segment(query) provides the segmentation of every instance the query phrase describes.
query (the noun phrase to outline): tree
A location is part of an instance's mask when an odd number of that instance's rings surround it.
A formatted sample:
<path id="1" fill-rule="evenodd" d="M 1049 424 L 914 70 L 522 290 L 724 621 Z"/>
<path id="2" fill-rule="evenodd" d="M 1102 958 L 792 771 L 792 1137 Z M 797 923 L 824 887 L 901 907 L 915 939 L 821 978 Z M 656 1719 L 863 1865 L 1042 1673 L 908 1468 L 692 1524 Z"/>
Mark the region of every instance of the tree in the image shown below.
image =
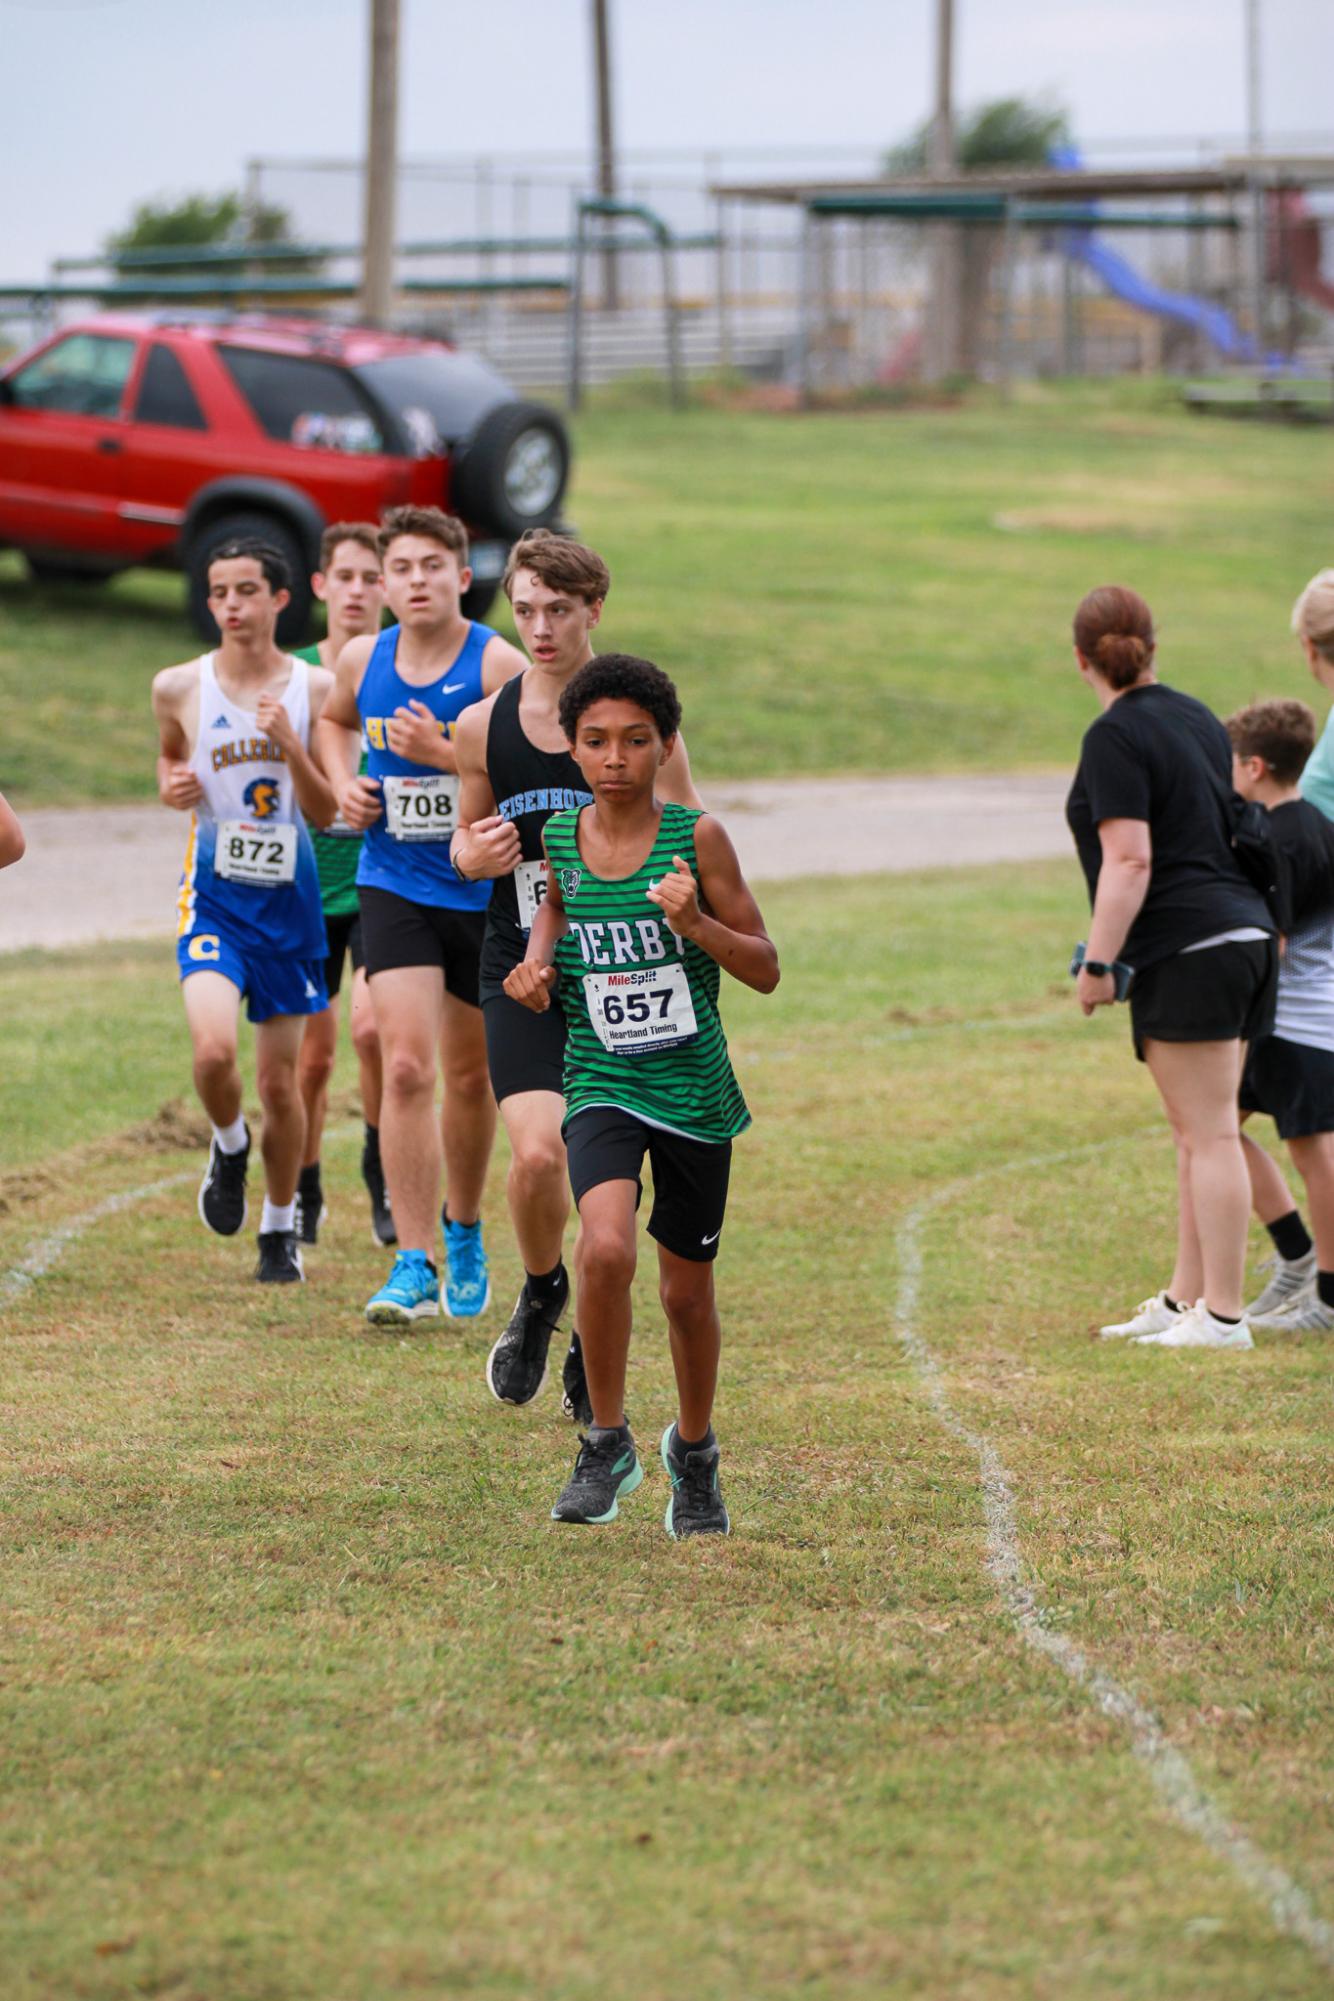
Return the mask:
<path id="1" fill-rule="evenodd" d="M 1048 164 L 1053 148 L 1070 142 L 1068 115 L 1060 107 L 1010 96 L 983 104 L 967 116 L 957 132 L 955 149 L 958 168 L 963 173 L 992 171 L 1012 167 L 1041 167 Z M 889 175 L 917 175 L 926 172 L 931 121 L 924 121 L 910 137 L 885 155 L 882 169 Z"/>
<path id="2" fill-rule="evenodd" d="M 287 209 L 262 203 L 251 214 L 239 193 L 229 192 L 216 196 L 193 194 L 173 201 L 145 202 L 137 205 L 129 225 L 106 241 L 109 259 L 123 276 L 142 275 L 144 267 L 124 262 L 126 252 L 228 245 L 238 248 L 248 243 L 283 243 L 292 239 L 293 225 Z M 316 272 L 322 268 L 322 259 L 294 257 L 265 264 L 272 272 Z M 212 260 L 202 259 L 197 263 L 170 264 L 172 276 L 206 276 L 219 269 Z"/>

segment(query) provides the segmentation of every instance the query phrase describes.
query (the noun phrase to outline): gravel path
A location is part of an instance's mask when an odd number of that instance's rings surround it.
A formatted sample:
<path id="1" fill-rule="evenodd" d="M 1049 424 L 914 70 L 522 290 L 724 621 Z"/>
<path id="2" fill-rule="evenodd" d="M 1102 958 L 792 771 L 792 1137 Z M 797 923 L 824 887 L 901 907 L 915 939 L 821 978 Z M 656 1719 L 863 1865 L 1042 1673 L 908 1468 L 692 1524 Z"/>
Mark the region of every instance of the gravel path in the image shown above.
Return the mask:
<path id="1" fill-rule="evenodd" d="M 756 882 L 800 876 L 914 872 L 923 868 L 1038 859 L 1072 853 L 1062 814 L 1068 778 L 1045 776 L 763 781 L 708 786 L 709 805 L 728 822 L 747 875 Z M 174 897 L 185 842 L 186 817 L 152 805 L 85 811 L 36 811 L 23 816 L 28 850 L 22 862 L 0 875 L 0 951 L 58 947 L 104 940 L 170 936 L 175 926 Z"/>

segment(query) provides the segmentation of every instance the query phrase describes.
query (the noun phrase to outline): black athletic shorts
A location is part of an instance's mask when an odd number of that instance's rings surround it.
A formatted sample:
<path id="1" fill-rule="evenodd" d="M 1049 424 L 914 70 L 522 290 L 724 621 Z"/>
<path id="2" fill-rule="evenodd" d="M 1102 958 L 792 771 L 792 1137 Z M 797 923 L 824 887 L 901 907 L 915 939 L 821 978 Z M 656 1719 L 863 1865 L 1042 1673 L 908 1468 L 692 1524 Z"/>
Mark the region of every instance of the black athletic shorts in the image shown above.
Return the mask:
<path id="1" fill-rule="evenodd" d="M 696 1262 L 711 1262 L 716 1256 L 726 1208 L 732 1149 L 732 1142 L 708 1143 L 662 1131 L 618 1107 L 595 1106 L 578 1111 L 567 1121 L 564 1131 L 571 1184 L 576 1204 L 593 1188 L 613 1180 L 634 1180 L 638 1190 L 636 1208 L 642 1196 L 642 1165 L 647 1152 L 653 1176 L 654 1200 L 648 1226 L 650 1235 L 673 1255 Z"/>
<path id="2" fill-rule="evenodd" d="M 473 1007 L 479 1005 L 479 965 L 485 913 L 420 904 L 386 890 L 364 886 L 359 889 L 362 943 L 367 976 L 373 978 L 377 973 L 409 967 L 428 966 L 440 968 L 449 994 Z"/>
<path id="3" fill-rule="evenodd" d="M 326 963 L 326 986 L 330 1001 L 340 992 L 345 958 L 350 955 L 354 972 L 362 968 L 363 960 L 360 916 L 358 912 L 346 912 L 335 915 L 325 914 L 325 924 L 329 951 Z"/>
<path id="4" fill-rule="evenodd" d="M 566 1034 L 565 1018 L 558 1001 L 554 999 L 546 1012 L 538 1014 L 504 993 L 483 993 L 482 1006 L 490 1077 L 497 1104 L 512 1095 L 533 1091 L 563 1092 L 563 1069 Z"/>
<path id="5" fill-rule="evenodd" d="M 1322 1048 L 1294 1043 L 1270 1034 L 1249 1048 L 1241 1082 L 1239 1100 L 1241 1111 L 1263 1113 L 1272 1117 L 1283 1141 L 1334 1132 L 1334 1052 Z"/>
<path id="6" fill-rule="evenodd" d="M 1177 953 L 1135 974 L 1128 997 L 1136 1056 L 1143 1061 L 1145 1040 L 1185 1043 L 1239 1039 L 1249 1043 L 1272 1032 L 1277 990 L 1278 962 L 1277 941 L 1272 936 L 1262 940 L 1232 941 L 1202 950 Z"/>

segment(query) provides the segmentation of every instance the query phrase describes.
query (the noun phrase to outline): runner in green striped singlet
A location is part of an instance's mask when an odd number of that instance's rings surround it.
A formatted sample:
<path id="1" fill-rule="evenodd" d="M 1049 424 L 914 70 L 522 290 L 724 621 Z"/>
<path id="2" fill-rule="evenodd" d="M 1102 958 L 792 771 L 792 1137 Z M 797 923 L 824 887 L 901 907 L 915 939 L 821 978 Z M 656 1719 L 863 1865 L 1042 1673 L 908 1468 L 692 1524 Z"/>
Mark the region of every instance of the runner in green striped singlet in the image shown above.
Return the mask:
<path id="1" fill-rule="evenodd" d="M 779 978 L 777 955 L 724 828 L 712 815 L 655 798 L 654 780 L 675 743 L 681 709 L 671 680 L 651 663 L 625 655 L 604 655 L 578 670 L 560 697 L 560 720 L 595 803 L 553 815 L 544 829 L 549 888 L 533 920 L 526 957 L 505 979 L 507 994 L 541 1013 L 558 983 L 567 1024 L 564 1137 L 583 1237 L 577 1311 L 594 1420 L 552 1516 L 560 1521 L 606 1522 L 643 1476 L 624 1410 L 637 1209 L 645 1154 L 653 1168 L 654 1200 L 648 1230 L 658 1243 L 660 1294 L 668 1320 L 679 1401 L 678 1419 L 662 1434 L 661 1455 L 672 1486 L 665 1519 L 669 1535 L 729 1532 L 719 1479 L 719 1450 L 711 1424 L 721 1338 L 711 1271 L 724 1221 L 732 1141 L 751 1121 L 729 1058 L 717 1004 L 722 969 L 760 992 L 771 992 Z"/>

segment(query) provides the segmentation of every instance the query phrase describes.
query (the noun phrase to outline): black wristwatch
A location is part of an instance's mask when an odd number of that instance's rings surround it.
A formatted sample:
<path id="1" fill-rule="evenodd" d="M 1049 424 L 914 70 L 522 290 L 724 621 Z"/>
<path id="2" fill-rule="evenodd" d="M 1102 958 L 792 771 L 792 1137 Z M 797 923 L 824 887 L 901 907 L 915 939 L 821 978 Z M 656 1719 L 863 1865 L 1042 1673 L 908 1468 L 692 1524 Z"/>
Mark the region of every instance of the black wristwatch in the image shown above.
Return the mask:
<path id="1" fill-rule="evenodd" d="M 1111 976 L 1114 981 L 1114 997 L 1118 1002 L 1127 998 L 1133 976 L 1133 968 L 1125 962 L 1118 960 L 1108 962 L 1091 960 L 1086 957 L 1085 944 L 1081 941 L 1075 946 L 1069 969 L 1071 978 L 1077 977 L 1081 970 L 1096 978 Z"/>

